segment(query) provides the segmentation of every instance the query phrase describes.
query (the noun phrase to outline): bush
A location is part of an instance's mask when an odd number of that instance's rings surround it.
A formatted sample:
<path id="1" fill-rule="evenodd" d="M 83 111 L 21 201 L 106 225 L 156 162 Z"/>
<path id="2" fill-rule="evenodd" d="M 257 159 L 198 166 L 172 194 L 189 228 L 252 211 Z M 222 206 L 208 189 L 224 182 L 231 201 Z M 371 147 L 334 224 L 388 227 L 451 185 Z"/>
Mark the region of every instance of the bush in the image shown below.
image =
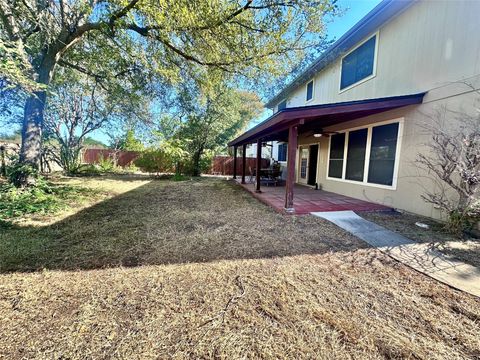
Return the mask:
<path id="1" fill-rule="evenodd" d="M 101 154 L 97 164 L 100 171 L 105 173 L 112 172 L 118 172 L 119 168 L 115 160 L 110 157 L 105 157 Z"/>
<path id="2" fill-rule="evenodd" d="M 145 151 L 134 161 L 134 165 L 144 172 L 153 173 L 174 172 L 174 165 L 171 158 L 161 149 L 150 149 Z"/>

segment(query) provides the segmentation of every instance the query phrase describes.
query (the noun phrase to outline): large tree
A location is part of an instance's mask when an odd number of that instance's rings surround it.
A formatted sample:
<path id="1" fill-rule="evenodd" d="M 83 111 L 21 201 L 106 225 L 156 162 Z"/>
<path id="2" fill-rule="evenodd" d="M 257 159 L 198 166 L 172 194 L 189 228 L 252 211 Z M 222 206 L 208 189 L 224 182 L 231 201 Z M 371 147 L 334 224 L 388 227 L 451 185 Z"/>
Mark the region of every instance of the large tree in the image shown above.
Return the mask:
<path id="1" fill-rule="evenodd" d="M 79 170 L 81 163 L 80 156 L 86 136 L 112 122 L 116 126 L 121 126 L 125 119 L 132 120 L 137 117 L 146 116 L 143 112 L 145 97 L 140 96 L 125 89 L 118 91 L 106 92 L 97 84 L 89 81 L 82 76 L 63 76 L 61 83 L 52 85 L 52 92 L 47 103 L 43 127 L 43 136 L 48 142 L 45 150 L 48 154 L 47 158 L 51 158 L 60 165 L 65 172 L 71 174 Z"/>
<path id="2" fill-rule="evenodd" d="M 330 0 L 241 0 L 75 0 L 0 0 L 0 28 L 1 76 L 7 82 L 28 92 L 24 107 L 22 139 L 21 162 L 37 167 L 41 152 L 43 114 L 50 85 L 60 67 L 67 67 L 88 75 L 107 89 L 120 77 L 142 86 L 154 79 L 166 82 L 178 81 L 182 75 L 199 80 L 222 78 L 226 75 L 237 75 L 260 79 L 261 75 L 285 73 L 302 55 L 304 50 L 317 43 L 323 30 L 323 16 L 336 11 Z"/>
<path id="3" fill-rule="evenodd" d="M 187 167 L 194 176 L 199 176 L 201 172 L 201 160 L 206 152 L 212 152 L 225 151 L 229 140 L 243 130 L 252 119 L 258 117 L 263 109 L 263 105 L 258 96 L 250 92 L 234 89 L 224 84 L 217 85 L 209 91 L 202 91 L 193 84 L 185 85 L 178 94 L 175 108 L 169 116 L 162 117 L 160 122 L 161 126 L 160 133 L 166 141 L 161 144 L 161 148 L 174 146 L 184 151 L 189 157 Z"/>

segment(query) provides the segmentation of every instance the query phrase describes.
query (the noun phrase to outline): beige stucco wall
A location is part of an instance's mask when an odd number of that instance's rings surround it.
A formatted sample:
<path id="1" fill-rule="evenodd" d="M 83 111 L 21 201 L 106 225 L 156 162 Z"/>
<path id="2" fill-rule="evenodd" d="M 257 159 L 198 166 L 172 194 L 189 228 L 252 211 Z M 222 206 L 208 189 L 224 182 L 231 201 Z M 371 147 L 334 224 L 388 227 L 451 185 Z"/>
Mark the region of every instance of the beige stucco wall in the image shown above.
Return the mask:
<path id="1" fill-rule="evenodd" d="M 450 84 L 431 91 L 426 96 L 423 104 L 398 109 L 351 121 L 325 129 L 331 131 L 339 131 L 378 122 L 403 118 L 403 132 L 400 137 L 401 146 L 398 158 L 399 164 L 396 189 L 387 189 L 326 179 L 329 140 L 326 136 L 319 139 L 312 136 L 308 137 L 299 136 L 299 145 L 317 143 L 321 144 L 317 170 L 317 181 L 325 190 L 385 205 L 430 217 L 441 219 L 443 215 L 431 205 L 422 200 L 421 195 L 437 185 L 426 172 L 421 169 L 415 161 L 419 153 L 427 151 L 425 145 L 431 138 L 431 134 L 425 130 L 425 124 L 431 124 L 438 116 L 437 112 L 447 110 L 445 117 L 449 126 L 457 126 L 461 120 L 458 114 L 465 113 L 471 115 L 478 115 L 477 111 L 480 95 L 465 84 Z M 480 76 L 471 81 L 478 90 L 480 87 Z M 298 173 L 298 160 L 297 162 L 297 175 Z"/>
<path id="2" fill-rule="evenodd" d="M 424 0 L 414 4 L 378 30 L 378 47 L 375 77 L 340 93 L 339 85 L 340 81 L 341 59 L 339 59 L 314 77 L 314 100 L 306 103 L 306 83 L 300 86 L 288 97 L 287 106 L 290 107 L 329 103 L 409 94 L 431 90 L 462 79 L 467 79 L 480 74 L 480 1 L 428 1 Z"/>

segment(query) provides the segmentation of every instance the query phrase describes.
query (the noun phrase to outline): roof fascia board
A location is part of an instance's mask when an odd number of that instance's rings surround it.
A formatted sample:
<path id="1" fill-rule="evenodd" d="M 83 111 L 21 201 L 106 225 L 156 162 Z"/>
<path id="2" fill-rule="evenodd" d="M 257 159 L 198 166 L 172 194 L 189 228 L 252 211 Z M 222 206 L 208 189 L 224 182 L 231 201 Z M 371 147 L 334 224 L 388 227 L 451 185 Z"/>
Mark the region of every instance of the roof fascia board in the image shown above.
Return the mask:
<path id="1" fill-rule="evenodd" d="M 425 93 L 389 97 L 372 99 L 360 100 L 338 103 L 317 105 L 289 108 L 280 111 L 271 116 L 261 123 L 240 135 L 235 139 L 228 143 L 229 146 L 236 146 L 241 145 L 262 137 L 267 130 L 271 130 L 272 127 L 276 127 L 276 131 L 280 131 L 286 127 L 291 126 L 296 121 L 306 120 L 320 117 L 326 115 L 331 115 L 361 111 L 374 109 L 379 110 L 383 109 L 387 110 L 398 107 L 421 103 Z"/>

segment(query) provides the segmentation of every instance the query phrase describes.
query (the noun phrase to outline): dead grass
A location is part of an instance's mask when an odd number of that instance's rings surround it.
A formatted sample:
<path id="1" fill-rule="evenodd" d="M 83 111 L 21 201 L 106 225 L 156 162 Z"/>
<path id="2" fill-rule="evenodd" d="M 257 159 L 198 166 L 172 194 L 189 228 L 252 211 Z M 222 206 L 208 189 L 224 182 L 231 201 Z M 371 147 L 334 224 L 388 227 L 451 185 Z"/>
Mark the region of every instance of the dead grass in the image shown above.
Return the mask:
<path id="1" fill-rule="evenodd" d="M 391 230 L 399 233 L 417 242 L 430 244 L 431 247 L 439 250 L 445 254 L 477 267 L 480 267 L 480 239 L 476 239 L 467 235 L 462 238 L 459 238 L 445 231 L 442 224 L 433 220 L 417 215 L 407 213 L 389 212 L 362 212 L 361 216 Z M 421 222 L 429 225 L 429 229 L 424 229 L 415 225 L 416 222 Z"/>
<path id="2" fill-rule="evenodd" d="M 129 358 L 228 358 L 381 359 L 385 358 L 472 359 L 480 357 L 480 301 L 466 294 L 453 290 L 398 263 L 330 224 L 314 217 L 284 217 L 256 201 L 240 189 L 218 179 L 184 182 L 152 181 L 43 227 L 18 227 L 0 235 L 0 263 L 5 274 L 0 275 L 0 358 Z M 13 256 L 13 241 L 17 241 L 17 260 Z M 47 270 L 31 273 L 22 272 L 41 268 Z M 24 242 L 43 244 L 39 246 L 25 246 Z"/>

